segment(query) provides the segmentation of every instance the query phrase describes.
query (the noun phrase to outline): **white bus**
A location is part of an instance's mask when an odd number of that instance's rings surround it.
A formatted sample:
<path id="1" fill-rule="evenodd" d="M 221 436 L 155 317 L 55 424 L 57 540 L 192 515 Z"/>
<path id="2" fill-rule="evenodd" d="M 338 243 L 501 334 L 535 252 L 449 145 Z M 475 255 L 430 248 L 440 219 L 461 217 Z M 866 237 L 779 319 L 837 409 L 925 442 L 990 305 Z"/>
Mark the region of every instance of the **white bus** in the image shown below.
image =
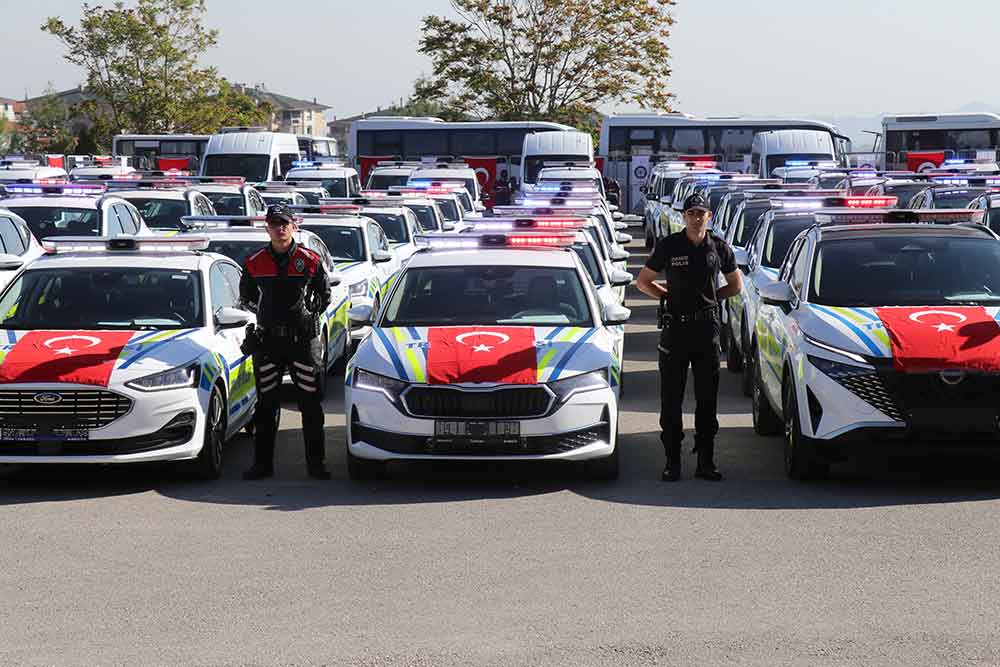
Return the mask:
<path id="1" fill-rule="evenodd" d="M 491 121 L 449 122 L 433 117 L 402 117 L 382 116 L 353 121 L 348 137 L 348 156 L 358 168 L 362 183 L 366 183 L 369 170 L 380 161 L 397 160 L 426 161 L 430 158 L 444 158 L 463 159 L 478 172 L 481 187 L 490 196 L 496 184 L 506 185 L 511 178 L 520 179 L 522 150 L 525 136 L 539 132 L 562 131 L 576 131 L 572 127 L 556 123 L 537 121 Z"/>
<path id="2" fill-rule="evenodd" d="M 689 156 L 715 155 L 721 171 L 749 171 L 754 136 L 761 132 L 788 129 L 819 130 L 829 133 L 836 152 L 836 160 L 843 163 L 850 148 L 850 140 L 832 125 L 821 121 L 798 119 L 721 117 L 701 117 L 676 112 L 668 113 L 614 114 L 603 118 L 597 158 L 605 176 L 617 180 L 622 190 L 622 210 L 642 213 L 644 200 L 639 188 L 644 184 L 652 163 Z"/>
<path id="3" fill-rule="evenodd" d="M 917 114 L 884 116 L 882 120 L 882 135 L 876 143 L 875 149 L 880 168 L 919 171 L 941 166 L 947 159 L 978 159 L 995 163 L 1000 142 L 1000 115 L 992 113 L 941 113 L 937 114 Z"/>
<path id="4" fill-rule="evenodd" d="M 181 169 L 195 172 L 199 169 L 210 135 L 176 134 L 144 135 L 121 134 L 113 136 L 112 155 L 129 157 L 129 164 L 139 169 Z"/>

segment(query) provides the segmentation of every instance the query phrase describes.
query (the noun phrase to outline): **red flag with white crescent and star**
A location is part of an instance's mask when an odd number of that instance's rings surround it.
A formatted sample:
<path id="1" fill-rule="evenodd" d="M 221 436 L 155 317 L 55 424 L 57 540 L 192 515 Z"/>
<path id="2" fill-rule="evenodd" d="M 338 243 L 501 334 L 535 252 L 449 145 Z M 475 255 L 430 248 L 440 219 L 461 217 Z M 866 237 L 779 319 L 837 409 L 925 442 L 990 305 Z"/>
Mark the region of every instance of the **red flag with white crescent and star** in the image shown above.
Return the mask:
<path id="1" fill-rule="evenodd" d="M 427 374 L 429 384 L 483 383 L 537 384 L 537 360 L 535 346 L 535 333 L 533 327 L 512 327 L 484 326 L 480 327 L 431 327 L 428 331 Z"/>
<path id="2" fill-rule="evenodd" d="M 961 369 L 1000 373 L 1000 325 L 982 306 L 942 307 L 889 307 L 875 309 L 886 329 L 890 339 L 895 368 L 905 372 L 931 372 L 949 369 Z"/>
<path id="3" fill-rule="evenodd" d="M 84 384 L 107 387 L 116 361 L 122 349 L 135 333 L 131 331 L 32 331 L 23 336 L 7 354 L 0 365 L 0 384 L 17 383 L 45 383 L 52 382 Z"/>

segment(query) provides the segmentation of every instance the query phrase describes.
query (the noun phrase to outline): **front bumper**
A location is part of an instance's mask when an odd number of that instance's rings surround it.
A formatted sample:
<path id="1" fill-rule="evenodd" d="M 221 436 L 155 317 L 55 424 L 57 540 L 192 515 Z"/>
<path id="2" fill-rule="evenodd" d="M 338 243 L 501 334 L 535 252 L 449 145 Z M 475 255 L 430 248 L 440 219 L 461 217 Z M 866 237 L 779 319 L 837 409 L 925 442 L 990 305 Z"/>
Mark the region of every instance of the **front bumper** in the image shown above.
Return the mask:
<path id="1" fill-rule="evenodd" d="M 345 398 L 348 448 L 355 457 L 377 460 L 552 460 L 581 461 L 606 457 L 612 454 L 616 446 L 617 420 L 617 397 L 611 387 L 576 394 L 552 412 L 542 417 L 515 420 L 520 423 L 520 440 L 516 443 L 482 445 L 464 444 L 441 444 L 434 439 L 435 419 L 414 417 L 404 413 L 381 392 L 347 386 Z M 445 421 L 463 421 L 441 417 Z"/>
<path id="2" fill-rule="evenodd" d="M 133 402 L 129 412 L 106 426 L 90 430 L 88 440 L 82 440 L 0 441 L 0 463 L 82 463 L 103 464 L 187 460 L 197 456 L 202 448 L 208 395 L 194 388 L 177 389 L 158 392 L 141 392 L 117 386 L 110 391 L 130 397 Z M 26 389 L 39 392 L 85 388 L 77 385 L 7 385 L 4 389 Z"/>

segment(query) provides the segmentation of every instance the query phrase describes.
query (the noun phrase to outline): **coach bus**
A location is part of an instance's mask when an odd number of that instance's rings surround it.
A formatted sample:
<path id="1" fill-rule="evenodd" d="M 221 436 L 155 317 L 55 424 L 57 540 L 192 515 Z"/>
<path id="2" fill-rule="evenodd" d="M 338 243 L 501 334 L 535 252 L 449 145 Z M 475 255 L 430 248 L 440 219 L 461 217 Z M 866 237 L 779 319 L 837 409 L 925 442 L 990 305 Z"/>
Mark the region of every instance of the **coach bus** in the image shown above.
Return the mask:
<path id="1" fill-rule="evenodd" d="M 139 169 L 180 169 L 196 171 L 203 156 L 210 135 L 176 134 L 142 135 L 121 134 L 113 136 L 112 156 L 129 156 L 129 164 Z"/>
<path id="2" fill-rule="evenodd" d="M 882 120 L 882 136 L 875 149 L 881 166 L 886 168 L 919 171 L 941 166 L 947 159 L 978 159 L 995 163 L 1000 142 L 1000 115 L 992 113 L 942 113 L 938 114 L 918 114 L 885 116 Z"/>
<path id="3" fill-rule="evenodd" d="M 480 183 L 485 191 L 491 192 L 496 182 L 506 183 L 510 179 L 521 179 L 521 156 L 525 135 L 534 133 L 556 131 L 574 131 L 573 127 L 552 122 L 534 121 L 489 121 L 449 122 L 433 117 L 398 117 L 382 116 L 353 121 L 348 137 L 348 155 L 358 168 L 362 183 L 367 182 L 367 173 L 378 161 L 395 160 L 417 161 L 445 157 L 458 159 L 481 158 L 477 160 L 466 160 L 480 175 Z"/>
<path id="4" fill-rule="evenodd" d="M 597 160 L 603 164 L 603 175 L 617 180 L 622 189 L 623 211 L 641 212 L 644 202 L 640 189 L 652 164 L 658 161 L 697 155 L 712 155 L 722 170 L 747 172 L 750 168 L 753 138 L 761 132 L 792 129 L 819 130 L 830 134 L 838 162 L 844 162 L 850 149 L 850 140 L 832 125 L 821 121 L 794 119 L 719 117 L 698 117 L 674 111 L 670 113 L 617 114 L 603 117 Z"/>

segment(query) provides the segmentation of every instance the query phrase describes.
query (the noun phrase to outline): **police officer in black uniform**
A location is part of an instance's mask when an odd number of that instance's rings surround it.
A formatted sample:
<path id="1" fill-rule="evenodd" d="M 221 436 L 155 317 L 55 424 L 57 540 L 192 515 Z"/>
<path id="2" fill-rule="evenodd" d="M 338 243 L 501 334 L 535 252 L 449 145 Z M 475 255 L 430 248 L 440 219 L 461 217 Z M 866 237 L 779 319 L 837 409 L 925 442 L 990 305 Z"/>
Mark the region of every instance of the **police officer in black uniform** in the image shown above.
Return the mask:
<path id="1" fill-rule="evenodd" d="M 255 458 L 253 466 L 244 473 L 244 479 L 258 479 L 273 476 L 274 446 L 280 410 L 280 391 L 284 373 L 288 371 L 296 388 L 302 419 L 308 474 L 316 479 L 329 479 L 330 475 L 324 465 L 325 441 L 320 389 L 321 374 L 325 373 L 320 332 L 320 315 L 330 304 L 331 290 L 327 272 L 319 256 L 314 252 L 296 243 L 294 236 L 297 227 L 294 215 L 285 205 L 275 205 L 268 208 L 266 216 L 270 244 L 247 257 L 240 285 L 241 300 L 247 308 L 257 313 L 258 328 L 248 334 L 255 370 L 258 399 L 255 418 Z"/>
<path id="2" fill-rule="evenodd" d="M 721 482 L 722 476 L 714 464 L 714 439 L 718 430 L 716 410 L 720 371 L 720 335 L 719 302 L 740 292 L 743 281 L 735 263 L 733 251 L 725 240 L 707 231 L 712 216 L 706 198 L 699 194 L 692 194 L 684 201 L 683 212 L 685 230 L 670 235 L 658 242 L 638 278 L 637 287 L 646 294 L 661 300 L 665 306 L 659 346 L 659 365 L 661 381 L 661 439 L 666 453 L 666 464 L 661 478 L 666 482 L 680 479 L 681 467 L 680 449 L 683 438 L 682 405 L 689 365 L 693 371 L 696 402 L 695 429 L 695 448 L 698 455 L 696 477 Z M 724 275 L 727 285 L 717 289 L 719 272 Z M 665 274 L 666 288 L 655 282 L 661 272 Z"/>

